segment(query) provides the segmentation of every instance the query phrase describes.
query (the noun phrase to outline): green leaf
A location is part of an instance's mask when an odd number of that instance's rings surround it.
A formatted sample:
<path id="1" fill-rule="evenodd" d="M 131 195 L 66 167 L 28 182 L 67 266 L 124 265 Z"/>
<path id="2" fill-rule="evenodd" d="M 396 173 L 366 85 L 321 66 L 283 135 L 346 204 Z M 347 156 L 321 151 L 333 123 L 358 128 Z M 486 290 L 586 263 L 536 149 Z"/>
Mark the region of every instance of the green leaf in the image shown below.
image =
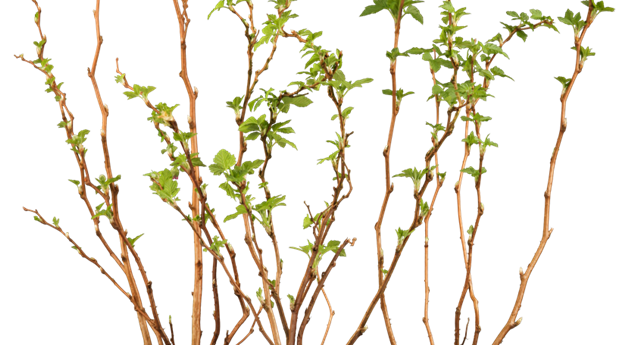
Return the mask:
<path id="1" fill-rule="evenodd" d="M 58 218 L 54 217 L 53 218 L 53 225 L 54 223 L 55 227 L 58 227 L 59 223 L 60 220 Z"/>
<path id="2" fill-rule="evenodd" d="M 411 178 L 414 184 L 414 191 L 418 191 L 420 187 L 422 177 L 423 177 L 428 173 L 436 168 L 436 166 L 432 166 L 430 169 L 426 168 L 420 171 L 415 168 L 416 167 L 403 170 L 400 174 L 397 174 L 392 177 L 404 177 Z"/>
<path id="3" fill-rule="evenodd" d="M 537 20 L 541 20 L 543 19 L 543 15 L 541 11 L 536 9 L 530 9 L 531 17 L 533 19 Z"/>
<path id="4" fill-rule="evenodd" d="M 97 205 L 96 205 L 95 209 L 96 213 L 90 218 L 90 221 L 94 220 L 94 218 L 99 218 L 97 217 L 104 216 L 109 220 L 111 220 L 114 216 L 112 212 L 112 206 L 115 205 L 111 203 L 103 210 L 101 210 L 105 204 L 105 202 L 103 202 Z"/>
<path id="5" fill-rule="evenodd" d="M 471 235 L 472 235 L 473 231 L 474 231 L 474 227 L 471 225 L 467 231 L 468 234 Z"/>
<path id="6" fill-rule="evenodd" d="M 477 181 L 480 175 L 486 173 L 487 171 L 485 167 L 482 167 L 482 169 L 481 173 L 477 170 L 471 166 L 468 167 L 459 171 L 472 175 L 471 176 L 475 178 L 475 181 Z"/>
<path id="7" fill-rule="evenodd" d="M 525 42 L 528 36 L 524 31 L 518 31 L 517 30 L 516 35 L 520 38 Z"/>
<path id="8" fill-rule="evenodd" d="M 215 175 L 219 175 L 225 171 L 231 168 L 236 162 L 236 157 L 227 151 L 227 150 L 221 149 L 214 158 L 213 161 L 215 164 L 210 165 L 209 170 Z"/>
<path id="9" fill-rule="evenodd" d="M 77 253 L 81 254 L 81 252 L 79 250 L 80 247 L 80 249 L 84 249 L 80 246 L 78 248 L 74 246 L 71 246 L 69 247 L 77 251 Z"/>
<path id="10" fill-rule="evenodd" d="M 108 189 L 110 184 L 115 182 L 121 179 L 121 175 L 107 179 L 105 175 L 100 175 L 99 177 L 95 179 L 100 185 L 101 188 L 105 190 Z"/>
<path id="11" fill-rule="evenodd" d="M 210 245 L 210 250 L 211 250 L 221 257 L 220 248 L 224 247 L 227 242 L 227 240 L 221 240 L 218 236 L 214 236 Z M 209 251 L 205 247 L 203 250 L 205 252 Z"/>
<path id="12" fill-rule="evenodd" d="M 514 79 L 506 75 L 503 70 L 496 66 L 492 68 L 491 71 L 495 76 L 503 77 L 504 78 L 508 78 L 514 81 Z"/>
<path id="13" fill-rule="evenodd" d="M 396 232 L 398 239 L 398 246 L 401 246 L 406 238 L 414 232 L 416 230 L 403 230 L 400 228 L 399 227 L 396 231 Z"/>
<path id="14" fill-rule="evenodd" d="M 424 24 L 422 15 L 418 9 L 418 8 L 412 5 L 406 8 L 406 14 L 409 14 L 415 19 L 422 24 Z"/>
<path id="15" fill-rule="evenodd" d="M 314 224 L 311 220 L 311 218 L 308 213 L 302 219 L 302 230 L 304 230 Z M 322 227 L 322 223 L 324 219 L 324 212 L 327 209 L 323 209 L 325 210 L 321 212 L 317 212 L 313 217 L 313 218 L 319 225 L 320 230 Z M 326 227 L 330 226 L 330 219 L 329 217 L 327 222 L 326 220 Z M 328 208 L 328 201 L 327 203 L 325 199 L 324 202 Z"/>
<path id="16" fill-rule="evenodd" d="M 69 179 L 69 181 L 78 186 L 80 185 L 80 181 Z"/>
<path id="17" fill-rule="evenodd" d="M 127 238 L 129 242 L 132 246 L 133 247 L 135 247 L 135 242 L 144 235 L 144 233 L 140 235 L 135 237 L 136 238 L 131 238 L 129 237 Z"/>
<path id="18" fill-rule="evenodd" d="M 262 288 L 259 288 L 256 293 L 257 298 L 260 302 L 262 304 L 266 303 L 264 301 L 264 300 Z"/>
<path id="19" fill-rule="evenodd" d="M 367 6 L 361 14 L 360 17 L 368 15 L 377 13 L 386 8 L 387 8 L 387 4 L 386 0 L 374 0 L 374 5 Z"/>
<path id="20" fill-rule="evenodd" d="M 490 71 L 483 69 L 482 69 L 478 71 L 479 75 L 489 80 L 494 80 L 494 76 Z"/>
<path id="21" fill-rule="evenodd" d="M 301 95 L 300 96 L 283 98 L 283 102 L 287 104 L 292 104 L 298 107 L 305 107 L 314 102 L 305 96 Z"/>
<path id="22" fill-rule="evenodd" d="M 224 223 L 230 220 L 237 218 L 239 215 L 247 213 L 247 212 L 246 208 L 242 205 L 238 205 L 236 208 L 236 212 L 232 214 L 225 217 L 224 222 Z"/>
<path id="23" fill-rule="evenodd" d="M 207 18 L 209 20 L 213 12 L 218 11 L 224 7 L 224 0 L 220 0 L 216 5 L 212 11 L 209 14 Z"/>

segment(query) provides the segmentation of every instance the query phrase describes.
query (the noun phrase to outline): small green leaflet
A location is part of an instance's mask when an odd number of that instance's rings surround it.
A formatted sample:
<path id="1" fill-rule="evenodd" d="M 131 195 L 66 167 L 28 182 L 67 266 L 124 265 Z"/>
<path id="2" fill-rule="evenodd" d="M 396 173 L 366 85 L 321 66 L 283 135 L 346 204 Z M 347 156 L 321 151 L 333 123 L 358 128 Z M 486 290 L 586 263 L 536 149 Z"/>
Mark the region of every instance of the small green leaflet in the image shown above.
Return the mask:
<path id="1" fill-rule="evenodd" d="M 236 162 L 236 157 L 227 151 L 227 150 L 221 149 L 214 158 L 213 161 L 215 164 L 210 165 L 209 168 L 212 173 L 217 176 L 221 174 L 225 171 L 231 168 Z"/>
<path id="2" fill-rule="evenodd" d="M 127 237 L 127 238 L 129 242 L 132 246 L 133 247 L 135 247 L 135 242 L 144 235 L 144 233 L 140 235 L 133 238 Z"/>

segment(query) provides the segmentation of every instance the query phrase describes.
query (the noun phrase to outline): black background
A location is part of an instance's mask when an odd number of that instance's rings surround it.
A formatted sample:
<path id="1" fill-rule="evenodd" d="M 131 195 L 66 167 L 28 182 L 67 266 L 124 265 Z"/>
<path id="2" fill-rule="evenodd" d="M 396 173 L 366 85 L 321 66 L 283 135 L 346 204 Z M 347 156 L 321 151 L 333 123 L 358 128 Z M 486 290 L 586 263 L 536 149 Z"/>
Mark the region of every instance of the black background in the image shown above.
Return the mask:
<path id="1" fill-rule="evenodd" d="M 499 56 L 493 62 L 518 82 L 498 77 L 489 90 L 497 98 L 478 103 L 478 112 L 494 118 L 482 127 L 483 138 L 489 132 L 500 148 L 489 148 L 484 163 L 483 198 L 486 208 L 476 240 L 473 270 L 475 293 L 481 304 L 482 344 L 490 343 L 508 319 L 518 291 L 518 266 L 527 267 L 541 239 L 543 206 L 550 156 L 558 133 L 560 113 L 560 85 L 552 76 L 572 76 L 575 55 L 571 28 L 556 21 L 568 7 L 586 17 L 587 9 L 576 0 L 562 6 L 539 0 L 471 4 L 459 25 L 471 25 L 457 34 L 485 41 L 502 30 L 499 21 L 510 22 L 505 10 L 525 12 L 534 7 L 553 17 L 562 35 L 545 28 L 531 32 L 525 44 L 516 36 L 503 47 L 512 60 Z M 100 21 L 104 39 L 96 76 L 104 102 L 109 105 L 109 147 L 114 175 L 121 173 L 120 216 L 131 237 L 146 232 L 136 247 L 153 285 L 163 327 L 172 313 L 177 343 L 189 343 L 192 279 L 192 232 L 172 209 L 151 194 L 144 173 L 165 168 L 170 163 L 147 117 L 151 113 L 139 99 L 125 101 L 123 86 L 113 83 L 116 56 L 130 83 L 158 87 L 150 96 L 151 103 L 183 104 L 174 112 L 180 127 L 186 131 L 187 95 L 180 77 L 178 27 L 172 1 L 102 1 Z M 358 238 L 356 247 L 347 249 L 348 257 L 339 259 L 325 287 L 336 311 L 327 344 L 346 344 L 377 289 L 374 227 L 385 191 L 382 153 L 390 122 L 391 100 L 379 91 L 392 87 L 385 51 L 393 48 L 393 22 L 387 11 L 357 19 L 369 1 L 351 1 L 357 5 L 337 7 L 327 2 L 297 1 L 290 8 L 301 17 L 289 21 L 284 29 L 325 31 L 315 43 L 328 50 L 344 50 L 344 71 L 348 80 L 372 77 L 375 81 L 347 94 L 343 107 L 354 106 L 346 131 L 354 131 L 346 157 L 353 174 L 354 193 L 339 209 L 328 239 Z M 548 344 L 565 338 L 563 326 L 571 316 L 579 316 L 584 305 L 567 296 L 576 292 L 575 280 L 580 268 L 573 255 L 595 220 L 586 216 L 586 202 L 601 191 L 585 188 L 582 174 L 594 161 L 584 154 L 601 140 L 592 133 L 597 126 L 610 125 L 611 106 L 603 102 L 613 79 L 614 45 L 608 43 L 617 14 L 603 12 L 588 31 L 583 45 L 592 47 L 598 54 L 588 60 L 571 93 L 566 110 L 570 128 L 565 135 L 553 182 L 551 225 L 556 228 L 529 281 L 522 309 L 523 325 L 509 333 L 506 343 L 529 344 L 544 334 Z M 128 300 L 93 266 L 76 254 L 62 234 L 31 221 L 33 215 L 20 210 L 19 225 L 31 245 L 24 265 L 21 312 L 38 319 L 38 332 L 30 332 L 30 341 L 62 340 L 64 344 L 106 343 L 139 344 L 141 340 L 136 319 Z M 63 228 L 125 288 L 125 278 L 96 237 L 85 205 L 67 179 L 79 179 L 78 168 L 61 129 L 54 127 L 62 119 L 52 94 L 44 94 L 43 74 L 14 58 L 8 67 L 14 76 L 10 96 L 22 104 L 23 127 L 28 128 L 19 165 L 38 177 L 22 185 L 18 205 L 39 210 L 48 221 L 57 215 Z M 311 230 L 301 230 L 305 199 L 317 213 L 325 206 L 322 200 L 331 201 L 332 173 L 329 162 L 315 167 L 315 159 L 329 156 L 339 123 L 328 121 L 336 109 L 323 91 L 309 96 L 315 103 L 305 109 L 293 108 L 278 121 L 290 120 L 297 134 L 286 135 L 300 150 L 275 148 L 266 174 L 273 195 L 286 194 L 288 207 L 274 210 L 274 218 L 284 264 L 281 294 L 296 294 L 307 260 L 305 255 L 286 247 L 306 244 Z M 197 104 L 200 158 L 208 165 L 220 147 L 238 153 L 238 139 L 233 112 L 223 105 L 245 91 L 247 60 L 243 25 L 226 9 L 205 20 L 217 1 L 191 2 L 187 57 L 191 83 L 201 91 Z M 101 115 L 85 68 L 91 65 L 96 44 L 91 0 L 64 4 L 42 0 L 42 29 L 48 36 L 44 57 L 51 57 L 57 82 L 63 81 L 69 107 L 76 117 L 75 131 L 90 129 L 87 160 L 91 178 L 104 172 L 99 134 Z M 440 150 L 440 171 L 449 171 L 430 221 L 430 321 L 436 343 L 453 343 L 453 315 L 464 280 L 454 186 L 463 154 L 463 122 Z M 425 121 L 435 122 L 434 101 L 426 102 L 432 84 L 427 64 L 416 56 L 398 59 L 398 86 L 417 94 L 405 97 L 396 124 L 391 157 L 391 175 L 411 166 L 423 167 L 423 156 L 431 144 Z M 387 303 L 399 344 L 428 344 L 423 323 L 423 225 L 410 239 L 387 290 Z M 411 180 L 397 178 L 382 228 L 386 265 L 390 265 L 396 244 L 394 228 L 410 226 L 414 214 Z M 257 88 L 275 87 L 276 93 L 293 80 L 300 80 L 306 58 L 298 60 L 302 46 L 296 39 L 281 39 L 269 70 L 263 74 Z M 424 27 L 408 16 L 404 17 L 399 46 L 401 50 L 429 46 L 439 33 L 439 0 L 416 5 L 425 17 Z M 12 13 L 15 34 L 10 36 L 9 52 L 36 59 L 32 41 L 39 41 L 32 3 L 22 0 Z M 236 220 L 221 226 L 236 250 L 243 290 L 253 298 L 261 283 L 243 240 L 242 221 Z M 224 273 L 220 271 L 222 337 L 240 318 L 240 308 Z M 212 207 L 221 219 L 237 206 L 216 186 L 224 180 L 202 169 Z M 329 311 L 321 294 L 306 332 L 305 344 L 320 344 Z M 211 257 L 206 255 L 205 291 L 202 315 L 203 343 L 209 343 L 214 326 L 210 281 Z M 475 221 L 476 197 L 472 178 L 465 174 L 462 195 L 464 228 Z M 369 330 L 357 344 L 388 344 L 379 306 L 369 320 Z M 274 275 L 273 249 L 260 225 L 256 228 L 270 274 Z M 255 1 L 255 26 L 261 29 L 266 13 L 276 13 L 271 3 Z M 272 47 L 264 44 L 254 56 L 254 69 L 261 68 Z M 113 248 L 117 248 L 117 237 L 103 216 L 100 227 Z M 251 142 L 245 160 L 264 158 L 260 142 Z M 190 181 L 182 174 L 181 208 L 190 200 Z M 462 324 L 475 317 L 469 297 L 463 307 Z M 251 315 L 234 339 L 235 344 L 246 334 L 253 320 Z M 251 176 L 252 193 L 260 203 L 265 195 L 255 188 L 258 178 Z M 246 343 L 263 344 L 264 340 L 257 331 Z M 478 166 L 476 146 L 466 165 Z M 430 202 L 436 184 L 432 182 L 424 198 Z M 450 74 L 442 69 L 436 77 L 445 82 Z M 248 16 L 245 3 L 235 8 L 244 17 Z M 89 192 L 93 207 L 103 202 Z M 604 274 L 596 269 L 590 276 L 595 281 Z M 332 255 L 328 253 L 319 267 L 326 267 Z M 265 105 L 253 115 L 265 114 Z M 457 0 L 456 8 L 468 5 Z"/>

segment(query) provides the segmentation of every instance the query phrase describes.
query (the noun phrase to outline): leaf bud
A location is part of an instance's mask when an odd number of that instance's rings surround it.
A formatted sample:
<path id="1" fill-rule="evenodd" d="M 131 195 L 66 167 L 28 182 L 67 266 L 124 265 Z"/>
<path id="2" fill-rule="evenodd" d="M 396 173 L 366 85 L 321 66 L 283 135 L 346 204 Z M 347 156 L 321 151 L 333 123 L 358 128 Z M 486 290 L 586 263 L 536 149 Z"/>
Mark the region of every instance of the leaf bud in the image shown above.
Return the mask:
<path id="1" fill-rule="evenodd" d="M 106 134 L 104 130 L 102 128 L 100 131 L 101 136 L 104 137 L 106 136 Z"/>
<path id="2" fill-rule="evenodd" d="M 66 238 L 70 239 L 69 238 L 69 234 L 67 231 L 65 234 Z"/>
<path id="3" fill-rule="evenodd" d="M 99 231 L 98 226 L 96 223 L 94 226 L 96 232 L 98 232 Z"/>
<path id="4" fill-rule="evenodd" d="M 190 125 L 192 123 L 192 119 L 190 115 L 188 115 L 187 120 Z"/>
<path id="5" fill-rule="evenodd" d="M 366 326 L 365 326 L 360 329 L 360 333 L 362 334 L 366 332 L 368 328 L 367 324 Z"/>
<path id="6" fill-rule="evenodd" d="M 515 326 L 521 325 L 519 324 L 521 323 L 523 318 L 521 317 L 515 322 Z"/>
<path id="7" fill-rule="evenodd" d="M 78 186 L 78 191 L 80 195 L 83 193 L 83 189 L 81 185 Z"/>
<path id="8" fill-rule="evenodd" d="M 66 127 L 68 130 L 72 130 L 73 120 L 71 120 L 67 122 Z"/>
<path id="9" fill-rule="evenodd" d="M 105 272 L 103 268 L 101 266 L 100 270 L 102 274 L 105 274 Z"/>
<path id="10" fill-rule="evenodd" d="M 519 269 L 519 274 L 522 275 L 524 274 L 523 269 L 521 266 Z"/>

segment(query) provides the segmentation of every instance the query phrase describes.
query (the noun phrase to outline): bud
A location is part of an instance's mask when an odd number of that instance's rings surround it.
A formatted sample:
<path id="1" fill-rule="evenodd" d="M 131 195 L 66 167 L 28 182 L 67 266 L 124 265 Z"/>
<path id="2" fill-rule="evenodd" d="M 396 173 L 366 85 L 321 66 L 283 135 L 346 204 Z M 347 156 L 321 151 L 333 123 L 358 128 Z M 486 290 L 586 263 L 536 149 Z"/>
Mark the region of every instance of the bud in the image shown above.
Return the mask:
<path id="1" fill-rule="evenodd" d="M 197 94 L 198 94 L 198 90 L 197 87 L 194 87 L 194 93 Z"/>
<path id="2" fill-rule="evenodd" d="M 455 186 L 456 190 L 459 186 L 459 181 L 460 180 L 456 181 Z"/>
<path id="3" fill-rule="evenodd" d="M 519 269 L 519 274 L 521 275 L 525 274 L 523 273 L 523 269 L 521 266 Z"/>
<path id="4" fill-rule="evenodd" d="M 482 203 L 481 202 L 480 207 L 481 211 L 484 212 L 484 208 L 485 210 L 484 205 L 483 203 Z"/>
<path id="5" fill-rule="evenodd" d="M 78 189 L 79 194 L 82 194 L 83 193 L 83 189 L 81 185 L 80 186 L 79 184 Z"/>
<path id="6" fill-rule="evenodd" d="M 188 115 L 187 120 L 190 125 L 192 123 L 192 119 L 190 115 Z"/>
<path id="7" fill-rule="evenodd" d="M 103 268 L 101 266 L 100 270 L 102 274 L 105 274 L 105 272 Z"/>
<path id="8" fill-rule="evenodd" d="M 65 235 L 69 240 L 69 233 L 67 232 L 66 231 Z"/>
<path id="9" fill-rule="evenodd" d="M 228 242 L 227 247 L 229 251 L 233 251 L 233 248 L 231 244 L 229 243 Z"/>
<path id="10" fill-rule="evenodd" d="M 365 333 L 367 331 L 368 327 L 367 324 L 366 326 L 361 328 L 360 331 L 361 334 Z"/>
<path id="11" fill-rule="evenodd" d="M 105 138 L 106 134 L 103 128 L 102 130 L 101 128 L 100 133 L 103 138 L 104 136 Z"/>
<path id="12" fill-rule="evenodd" d="M 100 231 L 99 230 L 97 225 L 95 223 L 94 227 L 96 232 Z"/>
<path id="13" fill-rule="evenodd" d="M 515 326 L 521 325 L 520 324 L 522 321 L 522 317 L 521 317 L 515 322 Z"/>
<path id="14" fill-rule="evenodd" d="M 96 261 L 96 259 L 94 257 L 90 257 L 90 261 Z"/>
<path id="15" fill-rule="evenodd" d="M 427 237 L 425 237 L 425 244 L 428 244 L 429 238 Z"/>
<path id="16" fill-rule="evenodd" d="M 71 121 L 67 122 L 66 126 L 68 130 L 72 130 L 73 120 L 69 120 Z"/>

